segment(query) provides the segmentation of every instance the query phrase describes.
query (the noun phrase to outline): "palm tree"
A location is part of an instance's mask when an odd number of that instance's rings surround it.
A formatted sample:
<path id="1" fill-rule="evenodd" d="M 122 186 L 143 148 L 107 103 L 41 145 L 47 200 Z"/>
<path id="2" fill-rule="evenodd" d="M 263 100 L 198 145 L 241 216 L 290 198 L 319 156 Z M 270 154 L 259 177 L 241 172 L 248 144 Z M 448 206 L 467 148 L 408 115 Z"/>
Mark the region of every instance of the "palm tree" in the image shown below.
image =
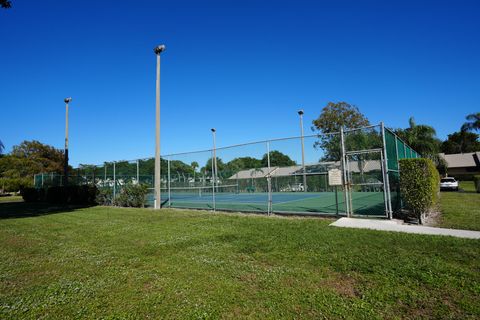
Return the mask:
<path id="1" fill-rule="evenodd" d="M 466 116 L 466 118 L 467 122 L 463 124 L 461 130 L 464 131 L 471 131 L 475 130 L 476 131 L 480 130 L 480 112 L 478 112 L 476 113 L 470 114 Z"/>
<path id="2" fill-rule="evenodd" d="M 196 170 L 199 166 L 199 163 L 195 161 L 192 161 L 190 165 L 193 170 L 193 180 L 195 184 L 195 180 Z"/>
<path id="3" fill-rule="evenodd" d="M 417 125 L 415 122 L 413 116 L 409 120 L 409 127 L 405 129 L 401 129 L 397 130 L 398 136 L 407 142 L 407 144 L 420 154 L 424 156 L 431 157 L 436 157 L 439 151 L 440 147 L 440 140 L 436 136 L 436 132 L 434 128 L 430 126 L 426 125 Z"/>

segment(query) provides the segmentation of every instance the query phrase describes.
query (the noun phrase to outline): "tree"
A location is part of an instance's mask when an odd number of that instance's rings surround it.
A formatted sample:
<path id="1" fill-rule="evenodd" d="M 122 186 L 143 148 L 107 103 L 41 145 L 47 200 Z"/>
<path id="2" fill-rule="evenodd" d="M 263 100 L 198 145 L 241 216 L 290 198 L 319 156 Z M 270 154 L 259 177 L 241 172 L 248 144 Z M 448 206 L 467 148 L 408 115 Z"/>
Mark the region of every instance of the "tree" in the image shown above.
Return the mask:
<path id="1" fill-rule="evenodd" d="M 361 113 L 357 107 L 346 102 L 330 102 L 323 108 L 319 117 L 313 121 L 313 130 L 317 129 L 321 134 L 339 132 L 342 126 L 346 129 L 350 129 L 368 126 L 370 125 L 369 120 Z"/>
<path id="2" fill-rule="evenodd" d="M 199 163 L 195 161 L 192 161 L 190 165 L 193 170 L 193 181 L 195 181 L 196 169 L 199 168 Z"/>
<path id="3" fill-rule="evenodd" d="M 216 159 L 217 169 L 216 167 L 217 171 L 216 173 L 217 177 L 218 178 L 224 175 L 226 173 L 222 172 L 226 169 L 226 166 L 221 159 L 217 157 Z M 213 158 L 209 158 L 206 163 L 202 170 L 207 176 L 212 174 L 212 162 Z"/>
<path id="4" fill-rule="evenodd" d="M 279 166 L 281 167 L 292 166 L 296 165 L 296 162 L 291 159 L 288 155 L 286 155 L 279 151 L 275 150 L 269 152 L 270 160 L 270 166 L 272 167 Z M 264 154 L 261 161 L 261 166 L 266 167 L 268 167 L 268 155 Z"/>
<path id="5" fill-rule="evenodd" d="M 0 157 L 3 153 L 3 149 L 4 151 L 5 147 L 1 140 L 0 141 Z"/>
<path id="6" fill-rule="evenodd" d="M 36 141 L 23 141 L 19 146 L 14 146 L 12 152 L 0 158 L 0 185 L 5 185 L 6 191 L 17 191 L 23 187 L 31 186 L 33 181 L 33 176 L 38 173 L 47 172 L 53 172 L 62 173 L 63 169 L 63 151 L 54 148 Z"/>
<path id="7" fill-rule="evenodd" d="M 460 132 L 456 132 L 452 134 L 449 134 L 447 140 L 444 141 L 441 146 L 441 151 L 446 154 L 463 153 L 480 151 L 480 146 L 479 135 L 475 133 L 461 130 Z"/>
<path id="8" fill-rule="evenodd" d="M 12 8 L 11 7 L 11 1 L 7 0 L 0 0 L 0 7 L 6 9 Z"/>
<path id="9" fill-rule="evenodd" d="M 262 161 L 258 159 L 251 157 L 237 157 L 239 158 L 235 158 L 227 163 L 226 165 L 230 171 L 232 171 L 233 174 L 237 172 L 242 170 L 260 167 L 262 166 Z"/>
<path id="10" fill-rule="evenodd" d="M 430 126 L 426 125 L 417 125 L 413 117 L 410 117 L 409 122 L 409 127 L 405 129 L 399 129 L 395 130 L 395 133 L 417 152 L 423 156 L 432 159 L 438 166 L 439 159 L 438 154 L 440 150 L 441 141 L 436 137 L 436 132 L 434 128 Z"/>
<path id="11" fill-rule="evenodd" d="M 36 163 L 41 167 L 43 172 L 56 172 L 61 173 L 63 170 L 64 154 L 63 150 L 60 150 L 35 140 L 31 141 L 23 141 L 20 145 L 14 146 L 12 150 L 11 155 L 18 158 L 22 158 L 32 160 Z"/>
<path id="12" fill-rule="evenodd" d="M 318 118 L 314 120 L 312 130 L 316 130 L 320 133 L 319 139 L 314 146 L 323 150 L 325 154 L 322 160 L 327 161 L 335 161 L 340 159 L 341 155 L 341 144 L 339 135 L 327 135 L 330 133 L 334 133 L 339 132 L 342 127 L 345 129 L 361 128 L 370 125 L 369 120 L 361 113 L 357 107 L 346 102 L 329 102 L 322 110 L 322 111 Z M 351 148 L 356 148 L 353 144 Z"/>
<path id="13" fill-rule="evenodd" d="M 464 131 L 474 131 L 472 130 L 479 131 L 480 129 L 480 112 L 478 112 L 476 113 L 470 114 L 466 116 L 466 118 L 467 122 L 463 124 L 461 130 Z"/>
<path id="14" fill-rule="evenodd" d="M 397 129 L 393 131 L 412 148 L 423 157 L 431 159 L 433 161 L 440 173 L 444 172 L 448 165 L 445 159 L 439 156 L 441 141 L 436 136 L 436 130 L 432 126 L 426 125 L 417 125 L 413 117 L 409 117 L 409 127 L 405 129 Z"/>

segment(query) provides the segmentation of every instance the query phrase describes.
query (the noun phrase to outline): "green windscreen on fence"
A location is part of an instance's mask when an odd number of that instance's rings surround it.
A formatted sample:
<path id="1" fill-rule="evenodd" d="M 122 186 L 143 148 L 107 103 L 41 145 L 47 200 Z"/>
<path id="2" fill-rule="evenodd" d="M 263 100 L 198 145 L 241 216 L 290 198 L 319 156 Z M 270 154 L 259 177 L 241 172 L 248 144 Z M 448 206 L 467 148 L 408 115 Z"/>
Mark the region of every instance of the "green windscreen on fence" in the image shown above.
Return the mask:
<path id="1" fill-rule="evenodd" d="M 418 158 L 421 156 L 391 131 L 385 128 L 385 139 L 388 169 L 389 186 L 392 209 L 393 212 L 397 212 L 402 209 L 402 205 L 403 203 L 400 191 L 400 183 L 399 179 L 400 175 L 398 161 L 401 159 Z"/>
<path id="2" fill-rule="evenodd" d="M 385 132 L 386 155 L 387 157 L 387 166 L 389 170 L 398 170 L 397 151 L 396 141 L 396 137 L 390 130 L 386 129 Z"/>

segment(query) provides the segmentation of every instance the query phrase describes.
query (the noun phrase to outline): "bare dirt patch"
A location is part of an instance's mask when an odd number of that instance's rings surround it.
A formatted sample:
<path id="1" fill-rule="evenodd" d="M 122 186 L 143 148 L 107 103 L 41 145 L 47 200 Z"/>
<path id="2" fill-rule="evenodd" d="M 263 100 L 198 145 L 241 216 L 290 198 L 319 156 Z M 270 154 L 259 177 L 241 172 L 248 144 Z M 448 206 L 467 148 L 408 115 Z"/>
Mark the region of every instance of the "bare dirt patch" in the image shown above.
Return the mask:
<path id="1" fill-rule="evenodd" d="M 333 290 L 340 295 L 345 297 L 352 298 L 359 297 L 361 294 L 359 289 L 358 282 L 355 278 L 349 275 L 334 273 L 331 277 L 324 279 L 320 281 L 319 286 L 326 288 L 332 289 Z"/>

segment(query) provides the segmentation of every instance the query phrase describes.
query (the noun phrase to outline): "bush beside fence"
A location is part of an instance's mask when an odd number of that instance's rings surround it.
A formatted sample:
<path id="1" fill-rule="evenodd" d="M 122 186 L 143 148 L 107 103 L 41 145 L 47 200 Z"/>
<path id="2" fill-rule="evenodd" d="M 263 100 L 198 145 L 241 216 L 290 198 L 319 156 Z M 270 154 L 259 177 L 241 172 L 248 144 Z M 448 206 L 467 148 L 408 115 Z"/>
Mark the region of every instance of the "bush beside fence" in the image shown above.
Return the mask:
<path id="1" fill-rule="evenodd" d="M 141 185 L 128 183 L 121 189 L 114 199 L 112 190 L 109 188 L 103 188 L 99 189 L 95 186 L 91 185 L 73 186 L 62 187 L 58 186 L 46 188 L 22 188 L 21 194 L 25 202 L 46 202 L 54 204 L 65 204 L 88 205 L 100 204 L 101 205 L 116 205 L 126 207 L 144 207 L 148 190 L 147 185 Z"/>
<path id="2" fill-rule="evenodd" d="M 124 185 L 119 194 L 114 201 L 116 205 L 124 207 L 145 207 L 146 197 L 148 192 L 148 188 L 146 185 L 129 183 L 129 184 Z"/>
<path id="3" fill-rule="evenodd" d="M 406 207 L 418 220 L 420 224 L 423 221 L 425 216 L 431 212 L 438 202 L 440 176 L 433 162 L 429 159 L 421 158 L 415 159 L 403 159 L 399 160 L 400 168 L 400 189 L 402 198 L 405 202 Z"/>
<path id="4" fill-rule="evenodd" d="M 96 198 L 98 191 L 95 186 L 87 185 L 82 186 L 55 187 L 51 187 L 47 189 L 25 188 L 20 191 L 25 202 L 46 202 L 54 204 L 65 204 L 88 205 L 96 204 Z"/>

